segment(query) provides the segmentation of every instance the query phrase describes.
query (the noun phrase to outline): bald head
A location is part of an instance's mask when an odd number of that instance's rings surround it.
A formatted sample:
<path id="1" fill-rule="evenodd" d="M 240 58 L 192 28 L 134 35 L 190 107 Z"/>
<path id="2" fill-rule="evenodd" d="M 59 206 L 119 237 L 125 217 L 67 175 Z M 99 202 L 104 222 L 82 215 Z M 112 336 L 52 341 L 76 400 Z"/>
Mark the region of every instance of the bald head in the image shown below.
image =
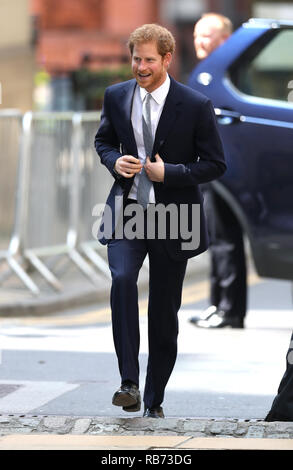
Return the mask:
<path id="1" fill-rule="evenodd" d="M 209 13 L 202 16 L 199 21 L 195 24 L 194 31 L 194 44 L 197 58 L 201 60 L 205 58 L 215 49 L 226 41 L 231 34 L 233 29 L 231 21 L 226 17 L 222 15 L 214 13 Z"/>

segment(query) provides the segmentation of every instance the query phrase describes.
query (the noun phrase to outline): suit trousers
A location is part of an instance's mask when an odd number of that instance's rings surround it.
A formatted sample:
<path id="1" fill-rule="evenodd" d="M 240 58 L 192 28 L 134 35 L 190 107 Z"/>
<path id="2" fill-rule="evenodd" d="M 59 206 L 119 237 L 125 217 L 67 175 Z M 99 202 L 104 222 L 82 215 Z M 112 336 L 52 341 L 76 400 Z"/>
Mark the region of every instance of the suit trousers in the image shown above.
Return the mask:
<path id="1" fill-rule="evenodd" d="M 293 421 L 293 334 L 292 334 L 290 343 L 288 351 L 286 357 L 286 369 L 278 388 L 278 392 L 272 404 L 271 409 L 266 418 L 267 421 Z"/>
<path id="2" fill-rule="evenodd" d="M 149 256 L 149 290 L 148 313 L 148 340 L 149 352 L 144 393 L 144 402 L 146 407 L 157 407 L 163 402 L 165 388 L 173 369 L 176 360 L 177 352 L 178 320 L 177 314 L 181 304 L 182 288 L 186 269 L 187 261 L 175 261 L 170 258 L 166 250 L 164 240 L 154 239 L 134 239 L 130 240 L 124 237 L 123 239 L 111 239 L 108 245 L 108 259 L 112 277 L 111 297 L 112 325 L 115 349 L 122 383 L 129 380 L 139 385 L 139 350 L 140 338 L 137 279 L 145 257 Z"/>
<path id="3" fill-rule="evenodd" d="M 211 304 L 224 311 L 228 317 L 244 319 L 246 313 L 247 303 L 246 261 L 242 231 L 240 226 L 237 220 L 220 196 L 212 189 L 210 185 L 206 185 L 204 191 L 204 207 L 207 218 L 208 231 L 210 240 L 209 252 L 211 265 L 210 274 L 210 298 Z"/>

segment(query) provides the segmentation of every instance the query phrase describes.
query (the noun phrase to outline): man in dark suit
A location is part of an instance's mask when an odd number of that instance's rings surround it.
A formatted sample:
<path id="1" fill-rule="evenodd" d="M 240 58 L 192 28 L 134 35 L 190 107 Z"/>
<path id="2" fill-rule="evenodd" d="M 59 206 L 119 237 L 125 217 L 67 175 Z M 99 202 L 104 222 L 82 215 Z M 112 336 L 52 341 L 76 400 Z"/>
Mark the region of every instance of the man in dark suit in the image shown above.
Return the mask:
<path id="1" fill-rule="evenodd" d="M 286 369 L 284 374 L 280 382 L 278 389 L 277 394 L 274 399 L 270 410 L 266 416 L 265 421 L 269 422 L 276 421 L 286 421 L 293 422 L 293 332 L 292 334 L 290 344 L 286 356 Z"/>
<path id="2" fill-rule="evenodd" d="M 199 315 L 192 316 L 189 321 L 196 326 L 206 328 L 222 328 L 226 327 L 243 328 L 247 305 L 246 261 L 242 229 L 235 216 L 227 206 L 223 200 L 210 184 L 202 186 L 204 193 L 204 206 L 207 219 L 210 244 L 209 248 L 210 260 L 210 306 Z M 196 23 L 194 29 L 194 47 L 198 59 L 202 60 L 208 57 L 215 49 L 223 44 L 232 33 L 233 28 L 230 19 L 217 13 L 206 13 Z"/>
<path id="3" fill-rule="evenodd" d="M 177 313 L 180 307 L 183 282 L 188 259 L 206 250 L 208 243 L 201 195 L 198 185 L 221 176 L 225 170 L 224 156 L 212 105 L 206 97 L 175 81 L 167 73 L 175 48 L 175 40 L 168 30 L 158 25 L 142 25 L 131 34 L 128 44 L 130 49 L 134 79 L 108 88 L 105 93 L 101 121 L 95 140 L 95 146 L 103 164 L 108 168 L 115 180 L 107 201 L 99 236 L 101 243 L 108 244 L 108 258 L 112 276 L 111 300 L 113 335 L 121 379 L 121 387 L 113 394 L 112 403 L 122 407 L 124 411 L 139 411 L 141 402 L 139 387 L 139 326 L 137 280 L 139 272 L 145 257 L 149 256 L 149 290 L 148 323 L 149 353 L 144 394 L 144 416 L 155 418 L 164 417 L 162 405 L 165 389 L 176 360 L 178 327 Z M 178 218 L 174 226 L 167 217 L 165 236 L 149 236 L 148 227 L 152 226 L 157 230 L 161 216 L 149 216 L 158 207 L 171 207 L 184 216 Z M 131 225 L 135 230 L 140 229 L 140 235 L 135 237 L 129 232 L 130 208 L 133 213 L 140 207 L 142 215 L 139 226 Z M 186 243 L 186 232 L 192 235 L 195 230 L 199 236 L 198 243 Z M 194 225 L 194 208 L 200 209 Z M 124 231 L 121 237 L 121 226 Z"/>

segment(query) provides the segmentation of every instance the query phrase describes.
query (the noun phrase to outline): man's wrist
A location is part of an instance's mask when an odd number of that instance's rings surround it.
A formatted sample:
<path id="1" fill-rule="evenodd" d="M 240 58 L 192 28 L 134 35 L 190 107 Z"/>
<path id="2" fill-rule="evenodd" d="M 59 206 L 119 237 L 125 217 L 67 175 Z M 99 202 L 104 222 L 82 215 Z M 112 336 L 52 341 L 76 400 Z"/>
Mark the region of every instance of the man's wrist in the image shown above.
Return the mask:
<path id="1" fill-rule="evenodd" d="M 115 167 L 115 164 L 113 168 L 113 173 L 119 178 L 121 178 L 121 176 L 117 171 Z"/>

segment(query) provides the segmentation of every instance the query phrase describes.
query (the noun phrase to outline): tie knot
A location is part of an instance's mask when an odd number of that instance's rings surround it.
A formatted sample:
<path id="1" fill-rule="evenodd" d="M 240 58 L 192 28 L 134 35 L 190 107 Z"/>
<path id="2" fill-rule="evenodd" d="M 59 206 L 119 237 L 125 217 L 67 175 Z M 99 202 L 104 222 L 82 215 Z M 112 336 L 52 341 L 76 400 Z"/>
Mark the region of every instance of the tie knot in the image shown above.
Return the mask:
<path id="1" fill-rule="evenodd" d="M 149 93 L 148 92 L 145 96 L 144 101 L 147 105 L 149 103 L 151 98 L 151 94 Z"/>

